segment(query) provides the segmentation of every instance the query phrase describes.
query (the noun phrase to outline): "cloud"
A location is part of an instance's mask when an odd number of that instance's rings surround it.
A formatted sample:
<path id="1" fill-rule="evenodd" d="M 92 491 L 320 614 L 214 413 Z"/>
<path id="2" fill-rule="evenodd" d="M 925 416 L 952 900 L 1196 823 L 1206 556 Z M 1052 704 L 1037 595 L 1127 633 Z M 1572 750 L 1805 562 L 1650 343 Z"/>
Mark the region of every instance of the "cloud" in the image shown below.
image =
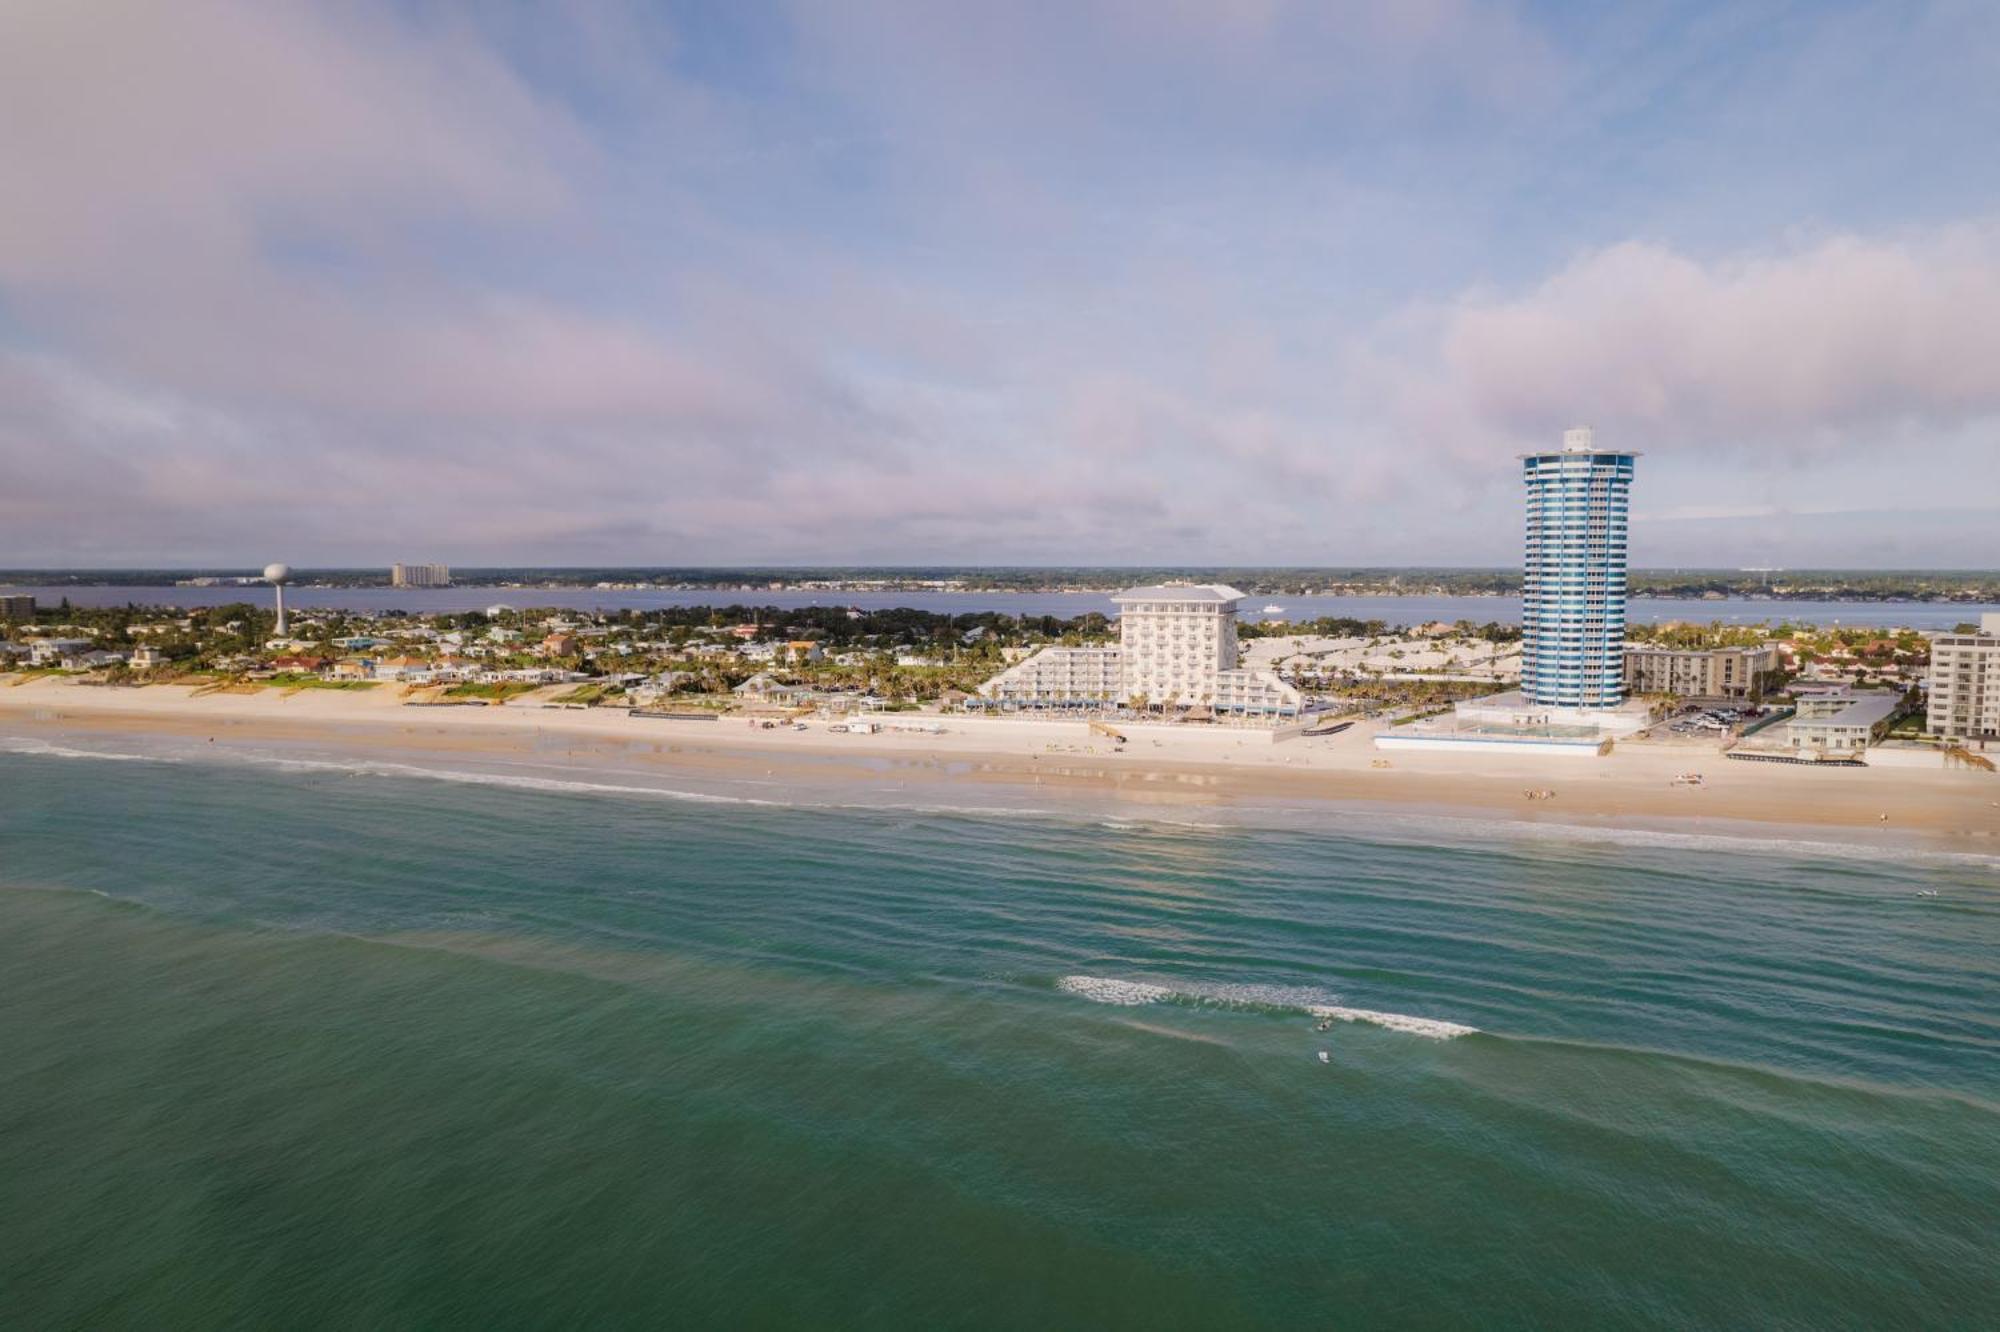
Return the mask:
<path id="1" fill-rule="evenodd" d="M 1291 0 L 1085 0 L 1065 6 L 907 3 L 658 6 L 626 0 L 546 11 L 460 2 L 109 1 L 0 7 L 0 157 L 15 188 L 0 213 L 0 563 L 436 556 L 457 562 L 806 560 L 1460 561 L 1509 557 L 1516 520 L 1505 454 L 1584 416 L 1620 443 L 1649 448 L 1646 502 L 1662 513 L 1723 506 L 1749 524 L 1867 497 L 1894 508 L 1922 499 L 1869 441 L 1921 442 L 1992 480 L 1995 229 L 1879 219 L 1770 244 L 1844 186 L 1807 134 L 1868 44 L 1817 33 L 1814 78 L 1771 81 L 1754 14 L 1684 25 L 1457 0 L 1338 7 Z M 1886 111 L 1933 47 L 1985 48 L 1935 24 L 1869 113 L 1881 145 L 1908 136 Z M 1669 455 L 1703 450 L 1739 469 L 1727 495 L 1671 481 Z M 1716 127 L 1768 126 L 1755 160 L 1671 145 L 1747 142 Z M 1777 155 L 1796 167 L 1749 218 L 1739 201 Z M 1786 464 L 1814 458 L 1811 495 L 1778 493 Z M 1972 97 L 1962 73 L 1933 107 Z"/>
<path id="2" fill-rule="evenodd" d="M 99 284 L 107 267 L 121 281 L 142 280 L 151 265 L 175 257 L 207 262 L 252 252 L 273 225 L 286 220 L 359 241 L 379 235 L 385 225 L 417 218 L 541 218 L 565 208 L 569 191 L 554 161 L 585 149 L 569 119 L 525 87 L 489 50 L 460 32 L 413 29 L 368 2 L 328 9 L 285 0 L 249 5 L 200 0 L 166 5 L 108 0 L 104 3 L 9 6 L 0 21 L 0 156 L 22 188 L 0 212 L 0 280 L 33 291 Z"/>
<path id="3" fill-rule="evenodd" d="M 1662 443 L 1749 457 L 1766 448 L 1809 455 L 1870 447 L 1907 428 L 1950 429 L 2000 413 L 2000 229 L 1980 224 L 1887 238 L 1836 235 L 1783 250 L 1703 261 L 1659 244 L 1633 240 L 1587 253 L 1519 296 L 1473 290 L 1433 314 L 1428 346 L 1393 370 L 1402 420 L 1417 431 L 1453 429 L 1474 440 L 1536 444 L 1552 440 L 1566 422 L 1589 421 L 1623 447 Z"/>
<path id="4" fill-rule="evenodd" d="M 0 215 L 0 281 L 20 317 L 87 354 L 104 371 L 234 401 L 389 418 L 586 420 L 671 417 L 699 429 L 767 420 L 762 368 L 720 364 L 628 319 L 602 316 L 439 262 L 437 228 L 464 246 L 521 234 L 580 244 L 578 181 L 595 169 L 596 152 L 572 117 L 524 83 L 484 41 L 451 23 L 427 29 L 365 4 L 331 10 L 279 0 L 250 6 L 193 0 L 168 7 L 144 3 L 12 7 L 0 49 L 0 156 L 28 187 Z"/>
<path id="5" fill-rule="evenodd" d="M 605 161 L 593 136 L 562 104 L 526 82 L 485 35 L 445 15 L 426 24 L 390 7 L 192 1 L 169 7 L 141 3 L 10 7 L 0 19 L 0 157 L 23 187 L 0 212 L 0 313 L 30 337 L 0 340 L 0 459 L 14 558 L 69 558 L 111 548 L 215 552 L 217 524 L 260 542 L 320 526 L 328 543 L 393 522 L 492 550 L 582 528 L 657 521 L 633 482 L 751 492 L 775 470 L 870 456 L 904 430 L 782 335 L 784 316 L 753 284 L 770 273 L 747 259 L 727 277 L 648 267 L 693 331 L 639 309 L 615 311 L 555 289 L 548 272 L 604 240 L 589 204 Z"/>

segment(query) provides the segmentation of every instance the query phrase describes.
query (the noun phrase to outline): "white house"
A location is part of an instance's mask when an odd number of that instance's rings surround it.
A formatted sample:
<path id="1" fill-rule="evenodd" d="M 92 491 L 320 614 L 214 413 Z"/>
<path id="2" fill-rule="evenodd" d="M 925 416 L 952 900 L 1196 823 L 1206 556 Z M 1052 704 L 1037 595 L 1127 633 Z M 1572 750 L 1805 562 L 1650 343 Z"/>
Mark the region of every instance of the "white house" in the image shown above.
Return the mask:
<path id="1" fill-rule="evenodd" d="M 30 646 L 29 660 L 31 665 L 40 667 L 60 665 L 65 657 L 73 657 L 90 650 L 94 641 L 87 638 L 42 638 L 34 641 Z"/>

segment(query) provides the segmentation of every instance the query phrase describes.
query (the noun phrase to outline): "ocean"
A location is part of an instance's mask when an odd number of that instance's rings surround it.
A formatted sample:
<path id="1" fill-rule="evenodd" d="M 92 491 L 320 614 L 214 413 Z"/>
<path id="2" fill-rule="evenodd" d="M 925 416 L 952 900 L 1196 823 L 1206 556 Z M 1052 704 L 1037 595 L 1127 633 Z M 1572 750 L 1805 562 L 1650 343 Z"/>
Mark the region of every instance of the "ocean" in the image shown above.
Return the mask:
<path id="1" fill-rule="evenodd" d="M 0 1317 L 6 1328 L 821 1326 L 1975 1328 L 2000 1324 L 2000 860 L 1970 855 L 1317 810 L 830 806 L 739 794 L 568 790 L 328 763 L 100 756 L 43 744 L 0 753 Z"/>

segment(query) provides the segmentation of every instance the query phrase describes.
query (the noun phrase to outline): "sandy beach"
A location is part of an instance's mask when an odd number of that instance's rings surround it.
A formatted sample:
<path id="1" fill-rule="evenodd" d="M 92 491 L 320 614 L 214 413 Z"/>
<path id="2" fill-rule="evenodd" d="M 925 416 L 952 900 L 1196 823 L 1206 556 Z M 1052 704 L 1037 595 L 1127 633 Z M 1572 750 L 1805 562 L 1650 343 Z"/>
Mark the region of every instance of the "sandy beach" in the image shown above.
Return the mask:
<path id="1" fill-rule="evenodd" d="M 1121 725 L 1130 740 L 1122 749 L 1079 722 L 943 717 L 941 734 L 907 731 L 841 736 L 815 721 L 804 731 L 760 728 L 740 717 L 704 722 L 631 717 L 622 709 L 551 709 L 529 699 L 493 707 L 410 707 L 395 688 L 195 693 L 185 686 L 98 687 L 41 677 L 0 688 L 0 728 L 14 736 L 54 743 L 148 737 L 229 748 L 296 746 L 387 761 L 522 761 L 581 775 L 649 774 L 711 783 L 776 778 L 797 784 L 912 788 L 959 806 L 975 806 L 999 785 L 1154 804 L 1223 805 L 1279 801 L 1326 801 L 1456 812 L 1555 824 L 1606 824 L 1752 834 L 1777 826 L 1840 832 L 1840 837 L 1945 839 L 1976 852 L 2000 847 L 2000 779 L 1989 773 L 1901 768 L 1830 769 L 1730 762 L 1712 747 L 1624 745 L 1605 758 L 1563 758 L 1378 752 L 1365 722 L 1337 736 L 1272 741 L 1258 731 Z M 1693 769 L 1706 778 L 1698 789 L 1674 784 L 1674 775 Z M 1527 790 L 1553 790 L 1552 799 L 1528 800 Z"/>

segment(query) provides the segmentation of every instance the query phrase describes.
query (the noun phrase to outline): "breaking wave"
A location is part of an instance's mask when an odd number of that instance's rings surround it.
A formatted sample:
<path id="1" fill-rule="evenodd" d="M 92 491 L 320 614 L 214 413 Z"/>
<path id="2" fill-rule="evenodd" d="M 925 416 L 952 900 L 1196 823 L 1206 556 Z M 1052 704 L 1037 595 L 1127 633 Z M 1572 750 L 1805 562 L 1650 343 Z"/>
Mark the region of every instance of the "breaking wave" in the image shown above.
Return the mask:
<path id="1" fill-rule="evenodd" d="M 1163 985 L 1139 981 L 1069 974 L 1055 980 L 1055 989 L 1093 1002 L 1116 1006 L 1161 1004 L 1232 1009 L 1281 1015 L 1303 1016 L 1370 1025 L 1430 1039 L 1445 1040 L 1477 1033 L 1478 1028 L 1444 1020 L 1342 1006 L 1325 1001 L 1331 996 L 1312 988 L 1250 985 Z"/>
<path id="2" fill-rule="evenodd" d="M 47 741 L 25 737 L 0 737 L 0 752 L 40 757 L 150 762 L 179 762 L 171 756 L 124 752 L 79 749 L 55 744 Z"/>
<path id="3" fill-rule="evenodd" d="M 743 805 L 776 805 L 782 803 L 758 798 L 681 790 L 672 788 L 539 777 L 366 760 L 351 761 L 236 755 L 230 760 L 300 772 L 325 772 L 397 778 L 425 778 L 465 784 L 547 792 L 608 794 L 649 797 L 696 803 Z"/>

